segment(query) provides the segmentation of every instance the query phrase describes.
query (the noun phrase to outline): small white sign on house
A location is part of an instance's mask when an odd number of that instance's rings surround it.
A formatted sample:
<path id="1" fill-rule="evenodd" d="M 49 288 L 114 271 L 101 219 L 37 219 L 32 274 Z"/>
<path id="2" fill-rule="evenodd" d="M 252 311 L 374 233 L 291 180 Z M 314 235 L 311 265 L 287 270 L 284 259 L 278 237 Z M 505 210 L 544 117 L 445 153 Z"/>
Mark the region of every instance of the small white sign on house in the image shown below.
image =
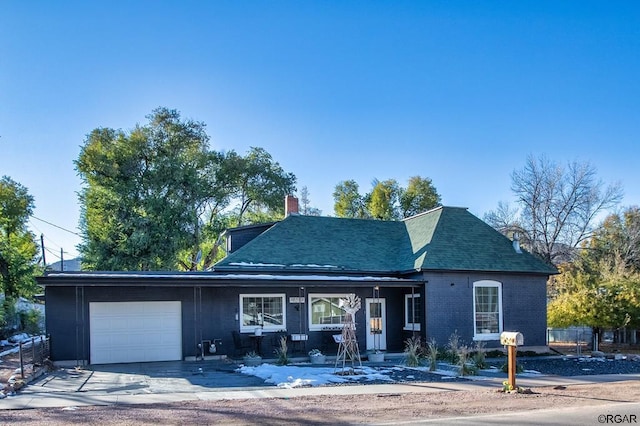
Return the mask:
<path id="1" fill-rule="evenodd" d="M 296 304 L 301 303 L 305 303 L 305 298 L 303 297 L 290 297 L 289 299 L 289 303 Z"/>

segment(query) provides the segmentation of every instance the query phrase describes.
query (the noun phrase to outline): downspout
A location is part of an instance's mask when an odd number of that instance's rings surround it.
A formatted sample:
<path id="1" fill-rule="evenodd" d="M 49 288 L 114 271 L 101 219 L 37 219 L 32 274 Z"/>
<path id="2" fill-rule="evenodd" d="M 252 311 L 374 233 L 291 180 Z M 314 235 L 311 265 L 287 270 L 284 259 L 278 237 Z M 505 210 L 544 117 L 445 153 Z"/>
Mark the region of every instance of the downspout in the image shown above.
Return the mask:
<path id="1" fill-rule="evenodd" d="M 414 337 L 415 333 L 415 289 L 412 285 L 411 289 L 411 293 L 412 313 L 412 317 L 414 318 L 411 318 L 412 322 L 411 321 L 412 327 L 412 337 Z"/>
<path id="2" fill-rule="evenodd" d="M 198 349 L 201 349 L 201 353 L 203 354 L 204 348 L 200 347 L 202 343 L 202 329 L 199 325 L 199 316 L 201 316 L 202 310 L 202 302 L 201 287 L 194 286 L 193 303 L 194 301 L 193 308 L 194 342 L 195 354 L 196 360 L 199 352 Z M 200 338 L 198 341 L 198 337 Z M 183 356 L 184 359 L 184 353 Z"/>
<path id="3" fill-rule="evenodd" d="M 86 355 L 86 342 L 84 326 L 84 286 L 75 286 L 75 316 L 76 340 L 75 344 L 76 350 L 76 365 L 80 365 L 84 366 L 87 358 Z"/>

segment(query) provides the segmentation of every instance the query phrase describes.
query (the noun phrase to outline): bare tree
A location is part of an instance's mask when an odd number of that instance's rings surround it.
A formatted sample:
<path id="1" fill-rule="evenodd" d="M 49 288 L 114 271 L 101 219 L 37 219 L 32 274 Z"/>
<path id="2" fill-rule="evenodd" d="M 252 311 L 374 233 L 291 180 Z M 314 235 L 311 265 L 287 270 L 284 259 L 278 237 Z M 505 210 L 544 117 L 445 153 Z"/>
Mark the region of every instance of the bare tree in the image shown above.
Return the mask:
<path id="1" fill-rule="evenodd" d="M 320 216 L 322 211 L 317 208 L 311 206 L 311 202 L 309 196 L 309 192 L 307 186 L 302 186 L 300 193 L 300 212 L 302 215 L 313 216 Z"/>
<path id="2" fill-rule="evenodd" d="M 519 210 L 513 207 L 508 203 L 500 201 L 496 210 L 488 212 L 484 216 L 484 221 L 500 232 L 505 235 L 511 237 L 517 232 L 522 233 L 522 226 L 519 220 Z"/>
<path id="3" fill-rule="evenodd" d="M 635 273 L 640 272 L 640 207 L 636 206 L 632 206 L 624 209 L 623 211 L 609 215 L 595 232 L 590 241 L 588 255 L 594 262 L 600 265 L 607 265 L 609 269 L 614 270 L 618 267 Z"/>
<path id="4" fill-rule="evenodd" d="M 596 176 L 596 168 L 587 162 L 583 163 L 574 161 L 563 167 L 543 156 L 536 158 L 529 156 L 523 169 L 513 171 L 511 188 L 515 196 L 521 214 L 517 215 L 506 205 L 499 206 L 498 210 L 485 215 L 489 223 L 499 228 L 521 232 L 521 242 L 531 251 L 539 255 L 547 262 L 557 264 L 569 258 L 576 247 L 591 236 L 596 218 L 599 214 L 613 207 L 621 201 L 623 193 L 620 183 L 606 186 Z"/>

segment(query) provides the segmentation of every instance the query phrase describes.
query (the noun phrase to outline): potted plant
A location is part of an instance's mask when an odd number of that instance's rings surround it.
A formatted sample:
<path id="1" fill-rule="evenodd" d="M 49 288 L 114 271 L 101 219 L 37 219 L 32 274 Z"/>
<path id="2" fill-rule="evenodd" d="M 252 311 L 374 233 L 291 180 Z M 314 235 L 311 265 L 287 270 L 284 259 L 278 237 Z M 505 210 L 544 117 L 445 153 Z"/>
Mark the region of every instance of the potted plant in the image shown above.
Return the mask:
<path id="1" fill-rule="evenodd" d="M 325 355 L 318 349 L 313 349 L 308 353 L 310 358 L 311 364 L 322 364 L 326 363 L 326 355 Z"/>
<path id="2" fill-rule="evenodd" d="M 368 360 L 371 362 L 383 362 L 385 358 L 385 354 L 381 351 L 377 349 L 372 350 L 374 351 L 369 352 L 368 356 Z"/>
<path id="3" fill-rule="evenodd" d="M 246 353 L 244 357 L 243 356 L 243 361 L 246 366 L 256 366 L 260 365 L 262 361 L 262 357 L 254 351 L 249 351 L 251 352 Z"/>

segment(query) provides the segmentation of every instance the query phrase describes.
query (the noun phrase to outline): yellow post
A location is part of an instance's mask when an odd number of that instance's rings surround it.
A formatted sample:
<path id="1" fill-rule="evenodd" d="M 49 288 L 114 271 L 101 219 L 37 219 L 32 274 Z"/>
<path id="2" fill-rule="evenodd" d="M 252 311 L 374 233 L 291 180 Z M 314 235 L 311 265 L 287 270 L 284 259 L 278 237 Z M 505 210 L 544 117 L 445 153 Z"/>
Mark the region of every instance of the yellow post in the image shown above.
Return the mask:
<path id="1" fill-rule="evenodd" d="M 508 382 L 511 389 L 516 390 L 516 362 L 517 346 L 508 346 Z"/>

